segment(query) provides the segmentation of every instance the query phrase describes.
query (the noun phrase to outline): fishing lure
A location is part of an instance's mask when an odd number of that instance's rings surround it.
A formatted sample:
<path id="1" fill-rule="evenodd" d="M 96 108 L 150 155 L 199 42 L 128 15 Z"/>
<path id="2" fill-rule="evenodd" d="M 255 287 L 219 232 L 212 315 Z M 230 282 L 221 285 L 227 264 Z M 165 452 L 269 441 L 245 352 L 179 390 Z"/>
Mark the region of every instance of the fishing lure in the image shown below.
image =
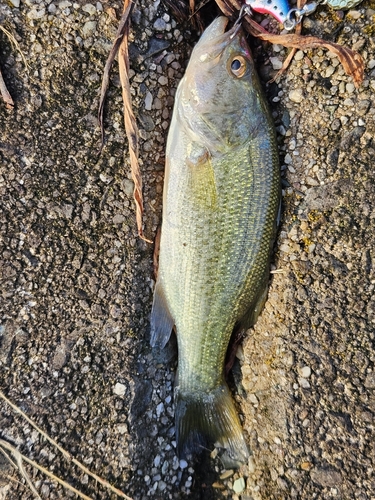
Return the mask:
<path id="1" fill-rule="evenodd" d="M 244 13 L 251 14 L 251 11 L 263 14 L 268 14 L 272 16 L 288 30 L 292 30 L 295 26 L 301 22 L 303 17 L 312 14 L 316 10 L 319 5 L 327 5 L 336 10 L 347 10 L 359 4 L 363 0 L 319 0 L 307 3 L 300 9 L 296 8 L 290 8 L 288 0 L 245 0 L 243 7 Z"/>

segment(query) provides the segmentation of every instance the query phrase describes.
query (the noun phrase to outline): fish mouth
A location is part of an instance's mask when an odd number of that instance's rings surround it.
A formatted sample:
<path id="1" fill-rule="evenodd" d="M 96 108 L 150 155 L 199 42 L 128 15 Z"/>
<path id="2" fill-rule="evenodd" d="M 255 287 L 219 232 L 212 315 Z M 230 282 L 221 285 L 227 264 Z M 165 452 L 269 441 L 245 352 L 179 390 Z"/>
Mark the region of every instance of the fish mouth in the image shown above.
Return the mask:
<path id="1" fill-rule="evenodd" d="M 224 34 L 227 25 L 229 21 L 227 17 L 221 16 L 213 21 L 206 29 L 199 40 L 198 44 L 204 44 L 213 41 L 217 38 Z"/>
<path id="2" fill-rule="evenodd" d="M 211 61 L 220 56 L 223 51 L 233 39 L 235 34 L 238 30 L 238 26 L 233 26 L 229 31 L 225 31 L 229 21 L 226 17 L 220 16 L 212 22 L 204 32 L 197 44 L 193 52 L 198 55 L 200 62 Z"/>

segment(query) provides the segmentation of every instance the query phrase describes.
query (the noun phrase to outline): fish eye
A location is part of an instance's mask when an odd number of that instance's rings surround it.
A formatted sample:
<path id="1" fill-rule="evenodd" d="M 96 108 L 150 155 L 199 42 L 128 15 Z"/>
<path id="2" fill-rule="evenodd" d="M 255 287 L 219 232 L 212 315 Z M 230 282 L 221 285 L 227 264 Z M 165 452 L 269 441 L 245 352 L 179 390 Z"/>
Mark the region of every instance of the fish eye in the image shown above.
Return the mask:
<path id="1" fill-rule="evenodd" d="M 239 78 L 240 78 L 246 73 L 247 69 L 247 64 L 246 60 L 243 56 L 239 55 L 233 58 L 230 64 L 230 72 L 235 76 Z"/>

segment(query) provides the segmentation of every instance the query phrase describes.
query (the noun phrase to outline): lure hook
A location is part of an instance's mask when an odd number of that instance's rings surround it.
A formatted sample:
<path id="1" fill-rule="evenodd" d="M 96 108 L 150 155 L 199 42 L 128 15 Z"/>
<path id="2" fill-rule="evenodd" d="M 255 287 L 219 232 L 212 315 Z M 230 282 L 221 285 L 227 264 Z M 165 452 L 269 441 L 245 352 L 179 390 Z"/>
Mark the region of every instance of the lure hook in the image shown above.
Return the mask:
<path id="1" fill-rule="evenodd" d="M 243 18 L 247 15 L 251 16 L 252 15 L 251 8 L 248 4 L 243 4 L 240 9 L 238 17 L 233 26 L 234 31 L 231 36 L 230 38 L 234 38 L 238 32 L 241 27 L 241 25 Z"/>

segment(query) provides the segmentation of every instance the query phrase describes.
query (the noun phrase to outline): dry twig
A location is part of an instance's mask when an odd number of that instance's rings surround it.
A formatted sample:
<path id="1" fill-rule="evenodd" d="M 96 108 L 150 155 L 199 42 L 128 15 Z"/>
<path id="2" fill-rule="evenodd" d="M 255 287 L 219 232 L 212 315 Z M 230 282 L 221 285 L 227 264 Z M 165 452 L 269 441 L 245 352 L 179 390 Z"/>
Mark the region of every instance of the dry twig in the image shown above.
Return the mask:
<path id="1" fill-rule="evenodd" d="M 139 163 L 139 135 L 136 120 L 132 109 L 129 76 L 129 57 L 128 48 L 129 18 L 133 5 L 132 0 L 124 0 L 124 10 L 116 36 L 116 38 L 106 63 L 103 75 L 100 100 L 98 116 L 102 137 L 102 148 L 104 144 L 104 129 L 103 118 L 105 97 L 109 86 L 109 75 L 114 59 L 119 51 L 119 70 L 122 89 L 124 108 L 124 119 L 126 134 L 128 139 L 130 156 L 132 178 L 134 183 L 134 190 L 133 195 L 136 207 L 136 216 L 138 235 L 144 240 L 150 243 L 153 243 L 144 237 L 142 223 L 143 210 L 142 178 Z"/>
<path id="2" fill-rule="evenodd" d="M 144 237 L 142 225 L 143 206 L 142 183 L 142 178 L 139 163 L 139 135 L 136 120 L 132 108 L 129 75 L 129 59 L 128 44 L 129 24 L 127 23 L 125 27 L 124 35 L 119 48 L 119 71 L 122 89 L 122 93 L 124 106 L 124 121 L 126 133 L 128 139 L 130 156 L 132 178 L 134 183 L 134 188 L 133 195 L 136 206 L 136 218 L 138 230 L 138 235 L 144 240 L 150 243 L 153 243 Z M 131 4 L 131 0 L 124 0 L 124 12 L 128 9 Z"/>
<path id="3" fill-rule="evenodd" d="M 84 472 L 88 475 L 94 479 L 103 486 L 109 489 L 115 493 L 122 498 L 127 500 L 131 500 L 131 498 L 108 482 L 89 470 L 89 469 L 72 456 L 72 455 L 63 448 L 53 439 L 49 436 L 40 428 L 19 408 L 13 403 L 0 391 L 0 396 L 15 412 L 19 414 L 36 430 L 48 441 L 56 448 L 61 452 L 66 459 L 70 461 L 78 467 Z M 27 462 L 29 459 L 24 458 Z"/>

